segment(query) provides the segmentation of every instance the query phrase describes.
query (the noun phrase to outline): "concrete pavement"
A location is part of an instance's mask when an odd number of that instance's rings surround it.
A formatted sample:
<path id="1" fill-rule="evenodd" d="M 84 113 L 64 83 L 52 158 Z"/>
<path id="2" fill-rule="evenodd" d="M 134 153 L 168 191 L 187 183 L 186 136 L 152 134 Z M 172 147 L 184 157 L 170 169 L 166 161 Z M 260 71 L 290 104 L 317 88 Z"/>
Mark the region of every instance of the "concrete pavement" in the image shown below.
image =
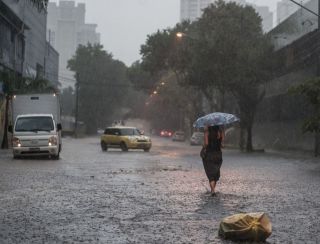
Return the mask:
<path id="1" fill-rule="evenodd" d="M 241 153 L 235 150 L 225 150 L 221 179 L 217 187 L 218 193 L 213 199 L 207 191 L 208 187 L 206 178 L 199 155 L 200 147 L 193 147 L 185 143 L 175 142 L 161 138 L 153 138 L 153 147 L 150 153 L 139 151 L 122 152 L 116 149 L 103 153 L 99 146 L 99 137 L 74 140 L 70 138 L 64 139 L 62 159 L 58 161 L 42 159 L 13 160 L 9 151 L 0 151 L 0 243 L 231 243 L 218 238 L 219 223 L 223 217 L 236 213 L 262 211 L 268 213 L 273 225 L 273 233 L 268 240 L 269 243 L 320 243 L 319 231 L 320 227 L 319 213 L 320 209 L 320 165 L 315 159 L 305 156 L 301 157 L 271 153 L 255 153 L 251 154 Z"/>

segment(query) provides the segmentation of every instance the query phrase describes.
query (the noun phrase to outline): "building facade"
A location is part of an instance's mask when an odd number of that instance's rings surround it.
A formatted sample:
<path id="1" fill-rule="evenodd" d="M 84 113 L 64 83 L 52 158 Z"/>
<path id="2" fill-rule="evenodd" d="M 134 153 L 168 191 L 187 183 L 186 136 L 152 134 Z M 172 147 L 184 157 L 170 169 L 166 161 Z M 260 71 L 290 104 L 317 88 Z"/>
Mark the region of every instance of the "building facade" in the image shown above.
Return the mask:
<path id="1" fill-rule="evenodd" d="M 212 3 L 215 1 L 213 0 L 181 0 L 180 3 L 180 19 L 181 21 L 186 20 L 194 21 L 202 15 L 202 10 L 207 7 Z"/>
<path id="2" fill-rule="evenodd" d="M 283 20 L 269 33 L 274 43 L 276 49 L 280 49 L 288 45 L 302 37 L 318 28 L 318 18 L 316 15 L 309 12 L 299 7 L 297 7 L 295 12 Z M 318 0 L 309 0 L 304 6 L 309 9 L 316 13 L 318 12 Z M 291 4 L 294 5 L 296 4 Z"/>
<path id="3" fill-rule="evenodd" d="M 0 1 L 0 55 L 0 71 L 13 71 L 21 76 L 23 72 L 25 42 L 24 30 L 27 28 L 24 22 L 4 3 Z"/>
<path id="4" fill-rule="evenodd" d="M 85 23 L 85 4 L 79 3 L 76 5 L 74 1 L 61 1 L 58 3 L 50 2 L 48 6 L 47 41 L 60 53 L 59 64 L 59 78 L 62 88 L 70 86 L 73 87 L 75 83 L 74 73 L 67 68 L 68 60 L 70 60 L 75 53 L 78 45 L 96 44 L 100 43 L 100 34 L 96 32 L 97 25 Z"/>
<path id="5" fill-rule="evenodd" d="M 53 74 L 57 72 L 57 68 L 53 65 L 58 63 L 57 52 L 53 50 L 53 48 L 48 46 L 46 39 L 46 33 L 47 15 L 45 11 L 40 11 L 36 8 L 27 0 L 0 0 L 14 13 L 15 13 L 24 24 L 20 30 L 20 33 L 24 33 L 25 38 L 24 39 L 25 44 L 22 53 L 24 53 L 24 59 L 21 65 L 21 72 L 24 77 L 38 77 L 43 78 L 48 77 L 47 73 Z M 57 86 L 58 79 L 57 78 L 50 80 L 53 86 Z M 23 54 L 19 54 L 19 48 L 17 51 L 17 61 Z M 49 62 L 49 70 L 46 66 Z M 50 60 L 46 59 L 50 56 Z M 55 77 L 53 75 L 49 77 Z M 57 60 L 52 60 L 55 58 Z"/>
<path id="6" fill-rule="evenodd" d="M 215 2 L 215 0 L 181 0 L 180 3 L 180 21 L 187 20 L 194 21 L 201 17 L 203 10 L 211 4 Z M 266 32 L 272 29 L 273 27 L 273 14 L 269 9 L 269 7 L 250 4 L 256 11 L 260 16 L 262 19 L 262 26 L 264 31 Z M 244 5 L 249 4 L 244 0 L 228 0 L 225 2 L 235 2 L 240 5 Z"/>
<path id="7" fill-rule="evenodd" d="M 276 21 L 278 25 L 280 23 L 284 20 L 299 9 L 299 6 L 291 2 L 286 0 L 283 0 L 277 3 L 277 13 L 276 17 L 277 19 Z"/>

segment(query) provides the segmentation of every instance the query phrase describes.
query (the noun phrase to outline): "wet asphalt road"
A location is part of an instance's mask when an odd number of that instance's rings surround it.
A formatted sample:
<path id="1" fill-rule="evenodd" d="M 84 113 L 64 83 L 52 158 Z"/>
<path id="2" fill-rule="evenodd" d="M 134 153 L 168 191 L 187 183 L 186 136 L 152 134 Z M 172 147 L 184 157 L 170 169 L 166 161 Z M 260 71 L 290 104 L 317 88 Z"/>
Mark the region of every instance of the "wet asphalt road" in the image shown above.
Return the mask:
<path id="1" fill-rule="evenodd" d="M 244 154 L 234 150 L 224 150 L 224 157 L 221 180 L 217 186 L 218 194 L 214 199 L 208 192 L 207 182 L 199 156 L 200 147 L 192 147 L 185 143 L 174 142 L 161 138 L 154 138 L 151 152 L 136 151 L 122 152 L 116 149 L 105 152 L 100 151 L 99 137 L 82 139 L 64 139 L 62 158 L 58 161 L 43 159 L 13 160 L 9 151 L 0 151 L 0 243 L 232 243 L 219 239 L 218 234 L 219 222 L 223 217 L 240 212 L 253 212 L 262 211 L 268 213 L 273 225 L 273 233 L 268 240 L 269 243 L 320 243 L 320 162 L 310 157 L 293 154 L 263 153 Z"/>

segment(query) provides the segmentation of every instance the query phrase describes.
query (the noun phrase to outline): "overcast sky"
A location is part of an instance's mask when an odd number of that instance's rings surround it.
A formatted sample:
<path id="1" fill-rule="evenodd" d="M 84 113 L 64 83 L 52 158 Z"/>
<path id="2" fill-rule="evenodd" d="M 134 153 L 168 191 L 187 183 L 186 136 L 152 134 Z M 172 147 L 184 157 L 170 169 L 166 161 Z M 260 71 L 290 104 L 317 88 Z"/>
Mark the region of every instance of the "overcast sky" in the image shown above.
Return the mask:
<path id="1" fill-rule="evenodd" d="M 98 30 L 101 34 L 101 43 L 107 51 L 111 52 L 115 58 L 121 60 L 128 66 L 140 58 L 139 52 L 141 44 L 145 43 L 147 35 L 153 33 L 159 29 L 168 27 L 172 27 L 179 21 L 180 13 L 180 0 L 76 0 L 76 2 L 81 2 L 86 4 L 86 22 L 98 24 Z M 256 5 L 269 6 L 272 11 L 275 11 L 278 0 L 247 0 L 247 2 L 255 3 Z M 49 0 L 56 3 L 59 0 Z"/>

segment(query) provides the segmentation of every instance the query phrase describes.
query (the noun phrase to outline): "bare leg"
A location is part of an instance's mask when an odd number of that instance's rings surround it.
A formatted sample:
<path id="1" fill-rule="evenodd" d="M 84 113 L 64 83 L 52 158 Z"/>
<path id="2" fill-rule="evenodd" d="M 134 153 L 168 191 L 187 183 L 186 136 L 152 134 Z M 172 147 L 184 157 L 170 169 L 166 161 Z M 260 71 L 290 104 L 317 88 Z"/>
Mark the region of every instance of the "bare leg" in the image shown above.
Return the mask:
<path id="1" fill-rule="evenodd" d="M 215 190 L 216 182 L 215 181 L 211 181 L 210 183 L 211 193 L 214 194 L 215 194 Z"/>

